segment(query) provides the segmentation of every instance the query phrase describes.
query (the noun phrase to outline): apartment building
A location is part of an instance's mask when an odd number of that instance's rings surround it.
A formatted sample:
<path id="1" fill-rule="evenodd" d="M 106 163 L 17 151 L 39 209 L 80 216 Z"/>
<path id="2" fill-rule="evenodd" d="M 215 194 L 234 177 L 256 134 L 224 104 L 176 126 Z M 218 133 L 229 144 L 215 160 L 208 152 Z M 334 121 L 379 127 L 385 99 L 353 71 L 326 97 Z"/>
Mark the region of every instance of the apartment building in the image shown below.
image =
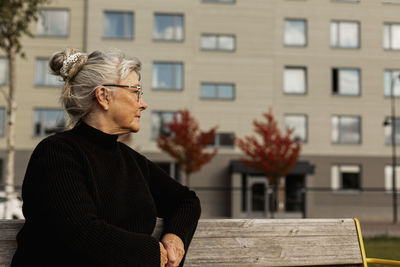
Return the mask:
<path id="1" fill-rule="evenodd" d="M 164 132 L 175 111 L 188 108 L 205 130 L 218 124 L 218 133 L 213 146 L 219 149 L 217 156 L 191 178 L 191 185 L 201 198 L 204 217 L 230 217 L 265 216 L 267 211 L 266 178 L 240 163 L 241 151 L 235 146 L 234 138 L 253 134 L 252 121 L 271 109 L 283 130 L 287 126 L 294 127 L 296 136 L 302 143 L 301 155 L 298 163 L 281 185 L 284 195 L 280 208 L 282 216 L 299 216 L 304 208 L 307 217 L 357 217 L 370 220 L 390 220 L 392 215 L 391 125 L 383 126 L 390 115 L 391 83 L 396 100 L 396 107 L 400 107 L 400 81 L 395 78 L 400 72 L 400 1 L 366 0 L 212 0 L 114 0 L 54 0 L 41 11 L 41 19 L 31 26 L 36 38 L 25 38 L 23 43 L 28 58 L 17 60 L 17 130 L 16 183 L 20 186 L 30 154 L 39 141 L 49 134 L 64 127 L 65 121 L 58 99 L 60 92 L 60 82 L 48 73 L 47 61 L 53 53 L 67 47 L 74 47 L 90 52 L 97 49 L 118 48 L 130 56 L 137 56 L 143 62 L 142 79 L 145 100 L 150 107 L 143 113 L 140 132 L 133 135 L 129 141 L 132 147 L 158 163 L 179 180 L 179 166 L 169 157 L 158 149 L 155 140 L 159 134 Z M 4 131 L 5 101 L 0 99 L 0 147 L 4 152 L 5 144 Z M 5 58 L 0 56 L 0 84 L 7 86 Z M 396 120 L 396 140 L 400 145 L 400 114 Z M 400 178 L 396 185 L 400 189 Z"/>

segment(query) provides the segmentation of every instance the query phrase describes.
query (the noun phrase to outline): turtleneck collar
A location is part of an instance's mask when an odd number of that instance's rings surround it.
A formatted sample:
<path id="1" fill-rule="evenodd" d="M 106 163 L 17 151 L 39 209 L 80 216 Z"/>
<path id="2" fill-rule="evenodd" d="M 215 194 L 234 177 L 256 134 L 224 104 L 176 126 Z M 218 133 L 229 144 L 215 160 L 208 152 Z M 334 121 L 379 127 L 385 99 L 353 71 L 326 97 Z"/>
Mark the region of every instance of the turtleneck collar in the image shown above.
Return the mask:
<path id="1" fill-rule="evenodd" d="M 94 144 L 104 147 L 112 147 L 116 146 L 118 137 L 118 135 L 114 135 L 103 132 L 85 123 L 84 121 L 80 120 L 75 126 L 73 129 L 74 132 L 84 137 Z"/>

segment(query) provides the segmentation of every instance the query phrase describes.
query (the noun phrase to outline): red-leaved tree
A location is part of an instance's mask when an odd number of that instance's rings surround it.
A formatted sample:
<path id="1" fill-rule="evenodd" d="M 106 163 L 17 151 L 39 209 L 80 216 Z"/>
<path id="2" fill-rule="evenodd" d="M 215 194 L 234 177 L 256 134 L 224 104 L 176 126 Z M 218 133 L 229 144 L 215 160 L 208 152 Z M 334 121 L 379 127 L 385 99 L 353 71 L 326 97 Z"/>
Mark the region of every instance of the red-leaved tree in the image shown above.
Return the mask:
<path id="1" fill-rule="evenodd" d="M 211 144 L 215 137 L 216 127 L 204 132 L 200 130 L 199 126 L 196 120 L 192 117 L 187 109 L 185 109 L 175 113 L 172 122 L 166 125 L 169 130 L 167 134 L 161 135 L 157 140 L 157 144 L 159 148 L 166 152 L 175 159 L 177 160 L 184 175 L 182 182 L 185 186 L 190 186 L 190 175 L 194 172 L 199 171 L 203 165 L 207 163 L 214 157 L 218 150 L 216 149 L 209 153 L 203 151 L 207 146 Z"/>
<path id="2" fill-rule="evenodd" d="M 294 129 L 286 128 L 286 135 L 282 134 L 270 110 L 268 113 L 262 114 L 266 120 L 265 122 L 254 120 L 253 124 L 255 129 L 255 133 L 258 134 L 259 138 L 255 136 L 247 136 L 243 139 L 239 138 L 236 139 L 237 144 L 242 151 L 246 154 L 247 158 L 241 158 L 241 161 L 246 165 L 254 169 L 261 171 L 268 179 L 270 186 L 272 185 L 274 194 L 276 195 L 276 191 L 279 180 L 287 175 L 289 171 L 295 164 L 298 158 L 300 150 L 300 144 L 298 139 L 294 139 L 292 136 Z"/>

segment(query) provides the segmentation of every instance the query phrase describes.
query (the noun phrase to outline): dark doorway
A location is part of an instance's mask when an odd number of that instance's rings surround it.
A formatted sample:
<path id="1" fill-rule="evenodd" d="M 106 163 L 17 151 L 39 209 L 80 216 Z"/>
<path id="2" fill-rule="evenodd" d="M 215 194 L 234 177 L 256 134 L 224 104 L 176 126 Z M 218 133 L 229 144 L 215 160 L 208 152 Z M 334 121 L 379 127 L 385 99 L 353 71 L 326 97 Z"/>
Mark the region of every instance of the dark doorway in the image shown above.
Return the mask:
<path id="1" fill-rule="evenodd" d="M 285 179 L 285 210 L 291 212 L 303 211 L 304 200 L 303 195 L 303 190 L 305 187 L 305 176 L 303 175 L 288 175 Z"/>
<path id="2" fill-rule="evenodd" d="M 251 188 L 252 200 L 252 211 L 265 211 L 265 191 L 266 193 L 265 183 L 254 183 Z"/>

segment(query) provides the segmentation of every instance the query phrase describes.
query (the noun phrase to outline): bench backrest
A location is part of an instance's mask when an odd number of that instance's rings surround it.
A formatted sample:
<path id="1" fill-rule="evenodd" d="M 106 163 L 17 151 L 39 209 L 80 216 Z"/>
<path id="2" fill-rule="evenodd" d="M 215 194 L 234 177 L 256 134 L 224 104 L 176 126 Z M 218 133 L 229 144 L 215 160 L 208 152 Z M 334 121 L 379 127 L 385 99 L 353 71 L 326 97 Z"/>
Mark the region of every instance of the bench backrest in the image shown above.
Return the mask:
<path id="1" fill-rule="evenodd" d="M 354 219 L 201 219 L 187 255 L 185 266 L 233 266 L 306 266 L 352 264 L 362 264 L 362 258 Z M 0 266 L 9 266 L 11 259 L 16 247 L 15 236 L 23 224 L 23 220 L 0 220 Z"/>
<path id="2" fill-rule="evenodd" d="M 359 264 L 363 262 L 354 219 L 201 219 L 189 250 L 185 266 L 307 266 L 324 265 Z"/>

